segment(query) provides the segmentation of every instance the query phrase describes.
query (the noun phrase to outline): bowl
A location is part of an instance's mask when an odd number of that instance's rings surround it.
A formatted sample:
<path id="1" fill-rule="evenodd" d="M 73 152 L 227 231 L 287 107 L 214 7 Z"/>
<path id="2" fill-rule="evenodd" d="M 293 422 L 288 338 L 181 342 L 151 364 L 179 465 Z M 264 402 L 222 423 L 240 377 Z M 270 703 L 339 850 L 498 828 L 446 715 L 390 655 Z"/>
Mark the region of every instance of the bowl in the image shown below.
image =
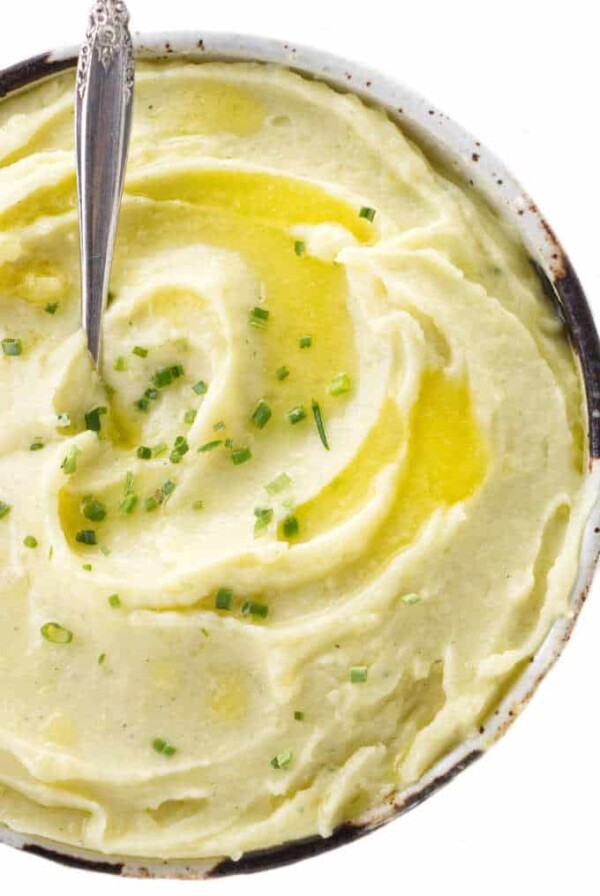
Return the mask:
<path id="1" fill-rule="evenodd" d="M 463 129 L 419 95 L 372 70 L 345 59 L 310 48 L 263 38 L 224 33 L 185 32 L 173 34 L 140 35 L 135 41 L 137 59 L 185 59 L 191 61 L 255 61 L 286 66 L 308 77 L 322 80 L 338 91 L 355 93 L 367 104 L 381 108 L 427 153 L 458 177 L 476 188 L 503 219 L 511 223 L 518 232 L 545 291 L 565 325 L 580 365 L 586 393 L 588 477 L 592 480 L 596 500 L 585 529 L 581 547 L 577 577 L 570 596 L 570 613 L 555 622 L 529 666 L 506 694 L 484 731 L 444 756 L 418 782 L 351 823 L 342 824 L 327 840 L 317 836 L 246 854 L 238 861 L 220 857 L 209 860 L 150 861 L 118 856 L 106 856 L 8 830 L 0 825 L 0 842 L 71 866 L 123 876 L 201 879 L 262 870 L 288 864 L 334 848 L 368 834 L 424 801 L 477 759 L 507 730 L 562 652 L 590 588 L 600 548 L 600 346 L 592 315 L 578 278 L 556 236 L 536 205 L 498 159 Z M 76 66 L 77 49 L 67 48 L 30 58 L 0 72 L 0 98 Z"/>

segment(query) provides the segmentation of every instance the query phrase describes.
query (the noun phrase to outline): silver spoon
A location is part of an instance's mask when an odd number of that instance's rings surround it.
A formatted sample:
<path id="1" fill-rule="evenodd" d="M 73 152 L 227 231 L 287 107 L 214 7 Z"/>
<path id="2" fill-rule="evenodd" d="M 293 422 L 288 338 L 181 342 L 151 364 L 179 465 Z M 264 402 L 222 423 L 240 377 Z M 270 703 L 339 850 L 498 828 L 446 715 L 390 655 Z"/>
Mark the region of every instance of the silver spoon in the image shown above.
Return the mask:
<path id="1" fill-rule="evenodd" d="M 87 345 L 95 364 L 99 365 L 101 346 L 102 315 L 106 304 L 130 137 L 133 107 L 134 81 L 133 47 L 128 26 L 129 14 L 124 0 L 96 0 L 91 11 L 89 25 L 78 63 L 76 95 L 76 160 L 79 207 L 82 303 L 82 324 L 87 336 Z"/>

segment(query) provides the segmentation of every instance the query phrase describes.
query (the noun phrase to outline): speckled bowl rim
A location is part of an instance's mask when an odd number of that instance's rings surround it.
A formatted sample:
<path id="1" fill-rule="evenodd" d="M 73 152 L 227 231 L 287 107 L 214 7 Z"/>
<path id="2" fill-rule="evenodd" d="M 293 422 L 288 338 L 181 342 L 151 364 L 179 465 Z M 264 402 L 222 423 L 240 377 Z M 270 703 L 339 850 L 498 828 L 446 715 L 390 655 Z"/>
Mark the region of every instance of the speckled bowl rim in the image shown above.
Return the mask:
<path id="1" fill-rule="evenodd" d="M 353 823 L 343 824 L 327 839 L 316 836 L 244 854 L 239 861 L 218 857 L 202 860 L 149 860 L 100 854 L 37 837 L 20 834 L 0 825 L 0 842 L 72 866 L 117 875 L 156 878 L 200 879 L 270 869 L 316 855 L 362 837 L 424 801 L 478 758 L 507 730 L 562 652 L 590 588 L 600 549 L 600 506 L 598 462 L 600 458 L 600 348 L 592 314 L 578 278 L 562 246 L 536 206 L 503 164 L 470 134 L 412 90 L 360 64 L 308 47 L 255 36 L 191 31 L 134 36 L 138 59 L 184 58 L 195 61 L 253 61 L 278 64 L 326 82 L 339 91 L 352 92 L 370 104 L 384 109 L 427 153 L 442 159 L 453 173 L 485 195 L 498 214 L 517 228 L 546 292 L 566 326 L 581 367 L 587 398 L 589 475 L 595 479 L 596 501 L 583 535 L 577 579 L 570 595 L 570 614 L 556 621 L 530 664 L 504 698 L 483 730 L 441 758 L 417 783 Z M 67 48 L 39 55 L 0 71 L 0 98 L 75 66 L 77 49 Z"/>

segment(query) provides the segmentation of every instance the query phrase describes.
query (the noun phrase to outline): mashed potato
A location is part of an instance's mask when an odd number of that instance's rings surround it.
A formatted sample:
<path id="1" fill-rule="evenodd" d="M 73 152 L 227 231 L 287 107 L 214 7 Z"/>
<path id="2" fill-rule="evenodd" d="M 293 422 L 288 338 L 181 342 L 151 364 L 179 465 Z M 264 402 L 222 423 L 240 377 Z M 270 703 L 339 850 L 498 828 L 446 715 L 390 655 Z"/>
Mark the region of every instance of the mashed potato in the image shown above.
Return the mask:
<path id="1" fill-rule="evenodd" d="M 565 335 L 515 234 L 511 233 L 469 188 L 451 183 L 382 113 L 286 70 L 260 64 L 139 65 L 134 132 L 105 328 L 102 378 L 92 372 L 79 323 L 78 233 L 73 148 L 73 76 L 67 73 L 0 105 L 0 705 L 0 820 L 13 829 L 110 854 L 164 858 L 230 855 L 333 829 L 394 795 L 481 726 L 567 605 L 589 502 L 583 444 L 583 401 L 579 372 Z"/>

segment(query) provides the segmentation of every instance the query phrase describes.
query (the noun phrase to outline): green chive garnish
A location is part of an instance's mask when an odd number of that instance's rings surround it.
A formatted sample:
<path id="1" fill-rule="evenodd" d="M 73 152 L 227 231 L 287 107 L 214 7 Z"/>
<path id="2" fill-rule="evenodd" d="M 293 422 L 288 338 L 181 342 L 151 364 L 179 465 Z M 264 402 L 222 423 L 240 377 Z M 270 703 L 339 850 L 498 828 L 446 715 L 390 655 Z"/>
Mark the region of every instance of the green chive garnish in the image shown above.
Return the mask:
<path id="1" fill-rule="evenodd" d="M 250 448 L 246 447 L 238 447 L 240 448 L 233 449 L 231 453 L 231 460 L 234 465 L 240 465 L 248 461 L 252 458 L 252 454 Z"/>
<path id="2" fill-rule="evenodd" d="M 300 422 L 306 418 L 306 411 L 303 405 L 297 405 L 288 411 L 286 415 L 290 423 L 294 425 Z"/>
<path id="3" fill-rule="evenodd" d="M 198 453 L 204 453 L 212 451 L 219 447 L 222 443 L 222 440 L 214 440 L 204 444 L 198 448 Z"/>
<path id="4" fill-rule="evenodd" d="M 22 341 L 18 338 L 4 338 L 1 343 L 2 349 L 5 355 L 10 357 L 13 356 L 20 356 L 22 353 Z"/>
<path id="5" fill-rule="evenodd" d="M 168 449 L 168 445 L 165 443 L 158 443 L 157 445 L 153 446 L 151 450 L 151 454 L 152 458 L 158 457 L 166 453 Z"/>
<path id="6" fill-rule="evenodd" d="M 101 653 L 99 656 L 97 661 L 99 665 L 102 665 L 105 661 L 106 657 L 106 653 Z"/>
<path id="7" fill-rule="evenodd" d="M 294 714 L 294 719 L 297 721 L 303 721 L 305 717 L 305 716 L 304 712 L 300 711 L 295 711 Z"/>
<path id="8" fill-rule="evenodd" d="M 266 308 L 255 306 L 249 311 L 249 321 L 252 326 L 262 329 L 265 328 L 269 319 L 270 313 Z"/>
<path id="9" fill-rule="evenodd" d="M 371 222 L 374 220 L 376 214 L 376 210 L 370 207 L 362 206 L 359 212 L 359 217 L 366 219 Z"/>
<path id="10" fill-rule="evenodd" d="M 96 545 L 97 543 L 96 534 L 95 530 L 80 530 L 76 535 L 76 541 L 83 544 L 88 545 Z"/>
<path id="11" fill-rule="evenodd" d="M 254 528 L 254 533 L 255 537 L 263 533 L 267 529 L 273 518 L 274 513 L 273 509 L 259 507 L 254 509 L 254 514 L 256 518 L 256 522 Z"/>
<path id="12" fill-rule="evenodd" d="M 91 572 L 93 568 L 92 565 L 93 564 L 87 563 L 82 565 L 82 568 L 84 571 Z"/>
<path id="13" fill-rule="evenodd" d="M 288 767 L 291 763 L 293 758 L 293 754 L 291 750 L 286 750 L 272 759 L 271 762 L 272 767 L 276 769 L 283 769 Z"/>
<path id="14" fill-rule="evenodd" d="M 349 377 L 346 373 L 341 372 L 335 375 L 328 388 L 328 392 L 333 396 L 338 396 L 347 393 L 351 388 L 351 381 Z"/>
<path id="15" fill-rule="evenodd" d="M 257 403 L 255 408 L 251 416 L 251 420 L 258 429 L 263 429 L 271 418 L 272 412 L 268 404 L 261 398 Z"/>
<path id="16" fill-rule="evenodd" d="M 215 599 L 215 607 L 220 610 L 228 611 L 231 610 L 233 599 L 233 591 L 226 588 L 222 588 L 217 591 Z"/>
<path id="17" fill-rule="evenodd" d="M 33 549 L 38 546 L 38 541 L 33 535 L 29 535 L 24 538 L 23 543 L 26 547 Z"/>
<path id="18" fill-rule="evenodd" d="M 133 354 L 141 358 L 146 358 L 148 354 L 148 349 L 140 346 L 135 346 L 132 350 Z"/>
<path id="19" fill-rule="evenodd" d="M 313 400 L 312 403 L 312 409 L 318 433 L 322 443 L 326 450 L 331 450 L 328 442 L 323 418 L 319 403 Z"/>
<path id="20" fill-rule="evenodd" d="M 87 502 L 86 501 L 83 512 L 84 516 L 91 521 L 100 522 L 104 520 L 107 514 L 106 507 L 102 502 L 95 500 L 91 500 Z"/>
<path id="21" fill-rule="evenodd" d="M 12 506 L 2 501 L 0 501 L 0 519 L 4 518 L 6 516 L 10 513 L 11 507 Z"/>
<path id="22" fill-rule="evenodd" d="M 45 446 L 41 439 L 36 439 L 35 441 L 30 444 L 29 450 L 32 451 L 37 451 L 42 450 Z"/>
<path id="23" fill-rule="evenodd" d="M 207 383 L 201 380 L 192 386 L 192 390 L 197 394 L 200 395 L 204 394 L 208 391 L 208 387 Z"/>
<path id="24" fill-rule="evenodd" d="M 175 440 L 174 446 L 170 456 L 170 461 L 175 464 L 180 463 L 182 459 L 189 450 L 189 446 L 187 440 L 182 436 L 178 436 Z"/>
<path id="25" fill-rule="evenodd" d="M 101 424 L 100 417 L 108 412 L 106 407 L 97 407 L 85 414 L 85 421 L 86 429 L 98 433 L 101 429 Z"/>
<path id="26" fill-rule="evenodd" d="M 290 372 L 288 366 L 280 366 L 276 372 L 276 376 L 279 381 L 283 381 L 289 376 Z"/>
<path id="27" fill-rule="evenodd" d="M 418 604 L 421 600 L 421 597 L 415 593 L 404 595 L 401 599 L 403 603 L 409 606 Z"/>
<path id="28" fill-rule="evenodd" d="M 213 427 L 213 431 L 217 432 L 221 431 L 225 429 L 225 423 L 222 421 L 218 421 Z"/>
<path id="29" fill-rule="evenodd" d="M 294 243 L 294 251 L 296 255 L 300 257 L 306 254 L 306 246 L 304 242 L 305 241 L 297 240 Z"/>
<path id="30" fill-rule="evenodd" d="M 55 644 L 68 644 L 72 642 L 73 638 L 73 633 L 57 623 L 53 622 L 48 622 L 41 627 L 41 635 L 48 641 Z"/>
<path id="31" fill-rule="evenodd" d="M 112 594 L 108 599 L 109 605 L 113 608 L 119 608 L 121 605 L 121 600 L 119 594 Z"/>
<path id="32" fill-rule="evenodd" d="M 267 605 L 253 601 L 246 601 L 242 606 L 241 611 L 242 615 L 250 615 L 261 618 L 266 618 L 268 615 L 269 609 Z"/>
<path id="33" fill-rule="evenodd" d="M 150 496 L 144 500 L 144 505 L 146 512 L 151 512 L 157 509 L 159 505 L 160 501 L 154 496 Z"/>
<path id="34" fill-rule="evenodd" d="M 158 753 L 163 755 L 167 757 L 172 757 L 176 752 L 176 748 L 170 744 L 165 740 L 161 738 L 157 738 L 152 741 L 152 746 L 154 750 Z"/>
<path id="35" fill-rule="evenodd" d="M 61 465 L 61 469 L 65 475 L 72 475 L 76 470 L 78 457 L 81 453 L 81 449 L 76 446 L 72 446 L 69 450 Z"/>
<path id="36" fill-rule="evenodd" d="M 296 517 L 292 514 L 285 516 L 283 523 L 283 533 L 286 538 L 292 538 L 299 534 L 299 523 Z"/>
<path id="37" fill-rule="evenodd" d="M 202 500 L 198 500 L 193 503 L 192 508 L 195 511 L 199 511 L 203 510 L 204 506 L 204 504 Z"/>
<path id="38" fill-rule="evenodd" d="M 51 315 L 55 315 L 56 312 L 58 308 L 58 303 L 50 303 L 45 306 L 45 312 Z"/>
<path id="39" fill-rule="evenodd" d="M 152 382 L 157 388 L 161 388 L 165 387 L 171 383 L 173 379 L 173 374 L 171 368 L 162 368 L 154 373 L 152 377 Z"/>
<path id="40" fill-rule="evenodd" d="M 230 449 L 233 448 L 233 439 L 230 437 L 226 439 L 224 443 L 225 447 Z"/>
<path id="41" fill-rule="evenodd" d="M 133 494 L 127 494 L 120 503 L 119 508 L 120 512 L 127 514 L 131 514 L 135 508 L 137 504 L 138 500 L 137 496 Z"/>
<path id="42" fill-rule="evenodd" d="M 350 680 L 353 684 L 366 682 L 368 678 L 368 666 L 355 666 L 350 669 Z"/>
<path id="43" fill-rule="evenodd" d="M 118 372 L 122 372 L 126 370 L 126 362 L 124 356 L 118 356 L 115 360 L 113 367 L 114 370 Z"/>
<path id="44" fill-rule="evenodd" d="M 139 446 L 136 453 L 138 458 L 146 460 L 152 458 L 152 449 L 146 446 Z"/>
<path id="45" fill-rule="evenodd" d="M 184 422 L 189 425 L 192 425 L 195 421 L 198 412 L 194 409 L 190 409 L 185 412 L 184 418 Z"/>
<path id="46" fill-rule="evenodd" d="M 271 495 L 279 494 L 290 486 L 292 482 L 291 478 L 284 472 L 283 472 L 268 484 L 265 487 L 266 491 Z"/>
<path id="47" fill-rule="evenodd" d="M 302 349 L 306 348 L 311 347 L 312 343 L 312 335 L 305 335 L 300 338 L 299 343 L 299 347 Z"/>
<path id="48" fill-rule="evenodd" d="M 171 480 L 168 480 L 163 484 L 162 489 L 163 494 L 167 497 L 172 494 L 176 487 L 176 483 Z"/>

